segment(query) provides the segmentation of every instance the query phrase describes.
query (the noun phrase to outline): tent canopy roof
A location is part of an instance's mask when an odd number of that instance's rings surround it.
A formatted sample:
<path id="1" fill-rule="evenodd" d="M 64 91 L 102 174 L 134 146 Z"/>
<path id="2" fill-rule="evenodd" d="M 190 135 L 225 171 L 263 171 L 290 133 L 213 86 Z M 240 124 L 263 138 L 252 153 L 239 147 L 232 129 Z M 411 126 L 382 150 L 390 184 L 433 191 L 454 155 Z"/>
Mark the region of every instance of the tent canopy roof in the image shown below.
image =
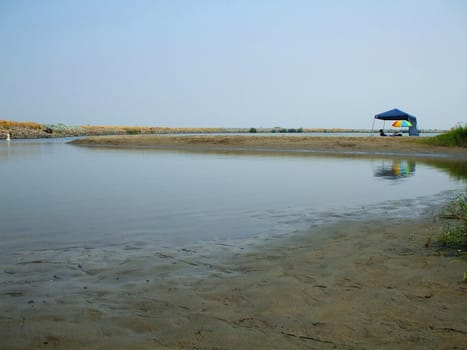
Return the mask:
<path id="1" fill-rule="evenodd" d="M 419 132 L 417 128 L 417 121 L 416 117 L 398 109 L 393 109 L 382 113 L 376 114 L 374 118 L 377 119 L 386 121 L 387 120 L 407 120 L 411 122 L 413 126 L 410 126 L 408 131 L 410 136 L 418 136 Z M 373 124 L 374 126 L 374 121 Z"/>
<path id="2" fill-rule="evenodd" d="M 413 121 L 411 120 L 416 120 L 416 117 L 398 109 L 393 109 L 388 111 L 381 113 L 375 115 L 375 119 L 386 120 L 408 120 Z"/>

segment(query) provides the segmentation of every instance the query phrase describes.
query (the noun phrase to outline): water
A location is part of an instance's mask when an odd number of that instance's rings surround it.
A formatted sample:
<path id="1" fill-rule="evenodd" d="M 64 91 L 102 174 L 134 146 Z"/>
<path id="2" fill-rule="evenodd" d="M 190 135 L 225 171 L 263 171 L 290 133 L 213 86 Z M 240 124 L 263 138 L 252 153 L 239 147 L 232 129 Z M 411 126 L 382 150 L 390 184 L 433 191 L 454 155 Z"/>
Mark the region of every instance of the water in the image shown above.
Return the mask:
<path id="1" fill-rule="evenodd" d="M 237 240 L 269 238 L 319 226 L 325 223 L 346 218 L 360 219 L 369 215 L 382 215 L 391 218 L 418 215 L 435 203 L 441 203 L 465 188 L 465 180 L 454 177 L 432 165 L 422 161 L 332 157 L 305 155 L 289 155 L 217 153 L 198 153 L 146 150 L 103 149 L 79 147 L 66 144 L 64 140 L 22 141 L 0 142 L 0 238 L 2 242 L 0 253 L 4 254 L 27 250 L 56 249 L 66 247 L 117 247 L 133 244 L 150 249 L 154 247 L 187 247 L 193 244 L 223 243 Z"/>

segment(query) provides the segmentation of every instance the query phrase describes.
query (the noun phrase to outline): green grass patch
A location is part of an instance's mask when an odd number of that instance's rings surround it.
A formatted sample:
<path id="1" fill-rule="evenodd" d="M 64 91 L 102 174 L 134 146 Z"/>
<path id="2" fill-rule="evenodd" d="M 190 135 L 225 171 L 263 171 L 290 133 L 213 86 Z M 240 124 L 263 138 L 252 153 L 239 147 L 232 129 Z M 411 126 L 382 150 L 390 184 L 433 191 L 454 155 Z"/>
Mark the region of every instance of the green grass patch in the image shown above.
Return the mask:
<path id="1" fill-rule="evenodd" d="M 441 219 L 444 220 L 444 229 L 438 239 L 441 244 L 445 247 L 453 248 L 461 250 L 467 248 L 467 193 L 461 193 L 448 206 L 445 213 L 441 215 Z M 467 255 L 464 251 L 463 257 L 467 257 Z"/>
<path id="2" fill-rule="evenodd" d="M 460 124 L 449 131 L 445 133 L 433 137 L 425 138 L 421 138 L 420 141 L 424 143 L 432 145 L 441 146 L 454 147 L 452 146 L 467 147 L 467 124 Z"/>

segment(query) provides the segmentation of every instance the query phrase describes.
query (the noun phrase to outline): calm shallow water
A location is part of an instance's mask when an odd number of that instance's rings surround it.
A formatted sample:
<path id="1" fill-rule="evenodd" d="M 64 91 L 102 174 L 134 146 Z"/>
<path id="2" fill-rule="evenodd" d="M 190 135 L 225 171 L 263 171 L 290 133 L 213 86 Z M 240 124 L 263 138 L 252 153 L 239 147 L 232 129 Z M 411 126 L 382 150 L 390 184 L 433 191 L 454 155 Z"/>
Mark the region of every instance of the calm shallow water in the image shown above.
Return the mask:
<path id="1" fill-rule="evenodd" d="M 441 203 L 465 188 L 465 180 L 456 179 L 426 163 L 405 160 L 323 157 L 308 155 L 251 155 L 227 153 L 198 153 L 145 150 L 103 149 L 79 147 L 65 144 L 65 140 L 24 141 L 0 142 L 0 238 L 2 242 L 0 254 L 12 254 L 16 251 L 50 249 L 69 247 L 104 247 L 134 244 L 146 247 L 180 247 L 209 242 L 223 243 L 233 240 L 266 238 L 311 228 L 345 217 L 359 219 L 368 215 L 384 215 L 389 218 L 419 215 L 434 203 Z"/>

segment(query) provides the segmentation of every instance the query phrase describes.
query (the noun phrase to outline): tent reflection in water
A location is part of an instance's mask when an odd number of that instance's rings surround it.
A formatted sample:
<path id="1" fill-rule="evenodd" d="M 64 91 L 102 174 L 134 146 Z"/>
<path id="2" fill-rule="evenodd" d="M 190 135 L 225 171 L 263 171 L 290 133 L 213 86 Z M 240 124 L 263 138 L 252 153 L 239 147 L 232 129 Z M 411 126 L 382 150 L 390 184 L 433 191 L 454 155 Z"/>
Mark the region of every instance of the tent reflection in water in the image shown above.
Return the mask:
<path id="1" fill-rule="evenodd" d="M 414 175 L 415 171 L 416 161 L 406 160 L 393 159 L 390 163 L 387 160 L 383 160 L 381 165 L 377 167 L 374 172 L 374 176 L 394 180 Z"/>
<path id="2" fill-rule="evenodd" d="M 416 117 L 398 109 L 393 109 L 388 111 L 381 113 L 375 115 L 373 123 L 372 132 L 373 133 L 375 121 L 376 119 L 386 121 L 390 121 L 407 120 L 410 125 L 408 130 L 409 132 L 409 136 L 419 136 L 419 132 L 417 128 L 417 121 Z"/>

